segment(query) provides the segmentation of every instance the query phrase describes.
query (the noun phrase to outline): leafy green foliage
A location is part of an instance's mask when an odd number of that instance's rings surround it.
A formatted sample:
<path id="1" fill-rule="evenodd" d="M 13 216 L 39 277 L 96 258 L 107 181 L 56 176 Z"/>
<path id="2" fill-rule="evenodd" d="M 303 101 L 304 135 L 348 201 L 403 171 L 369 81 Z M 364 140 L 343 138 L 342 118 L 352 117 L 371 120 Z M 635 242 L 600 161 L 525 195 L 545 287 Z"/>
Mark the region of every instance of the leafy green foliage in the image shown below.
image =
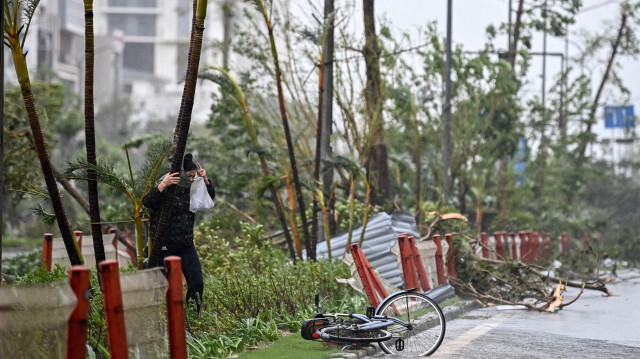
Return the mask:
<path id="1" fill-rule="evenodd" d="M 192 317 L 189 321 L 192 335 L 189 339 L 189 357 L 204 358 L 208 355 L 223 357 L 246 347 L 274 340 L 280 336 L 279 330 L 286 329 L 296 332 L 304 318 L 312 313 L 315 293 L 330 298 L 332 303 L 337 303 L 349 293 L 350 289 L 337 283 L 335 279 L 349 276 L 347 267 L 339 262 L 299 262 L 294 266 L 284 253 L 267 242 L 260 240 L 264 227 L 242 224 L 242 235 L 228 241 L 217 236 L 214 229 L 201 226 L 195 234 L 205 278 L 205 291 L 202 311 L 199 317 Z"/>

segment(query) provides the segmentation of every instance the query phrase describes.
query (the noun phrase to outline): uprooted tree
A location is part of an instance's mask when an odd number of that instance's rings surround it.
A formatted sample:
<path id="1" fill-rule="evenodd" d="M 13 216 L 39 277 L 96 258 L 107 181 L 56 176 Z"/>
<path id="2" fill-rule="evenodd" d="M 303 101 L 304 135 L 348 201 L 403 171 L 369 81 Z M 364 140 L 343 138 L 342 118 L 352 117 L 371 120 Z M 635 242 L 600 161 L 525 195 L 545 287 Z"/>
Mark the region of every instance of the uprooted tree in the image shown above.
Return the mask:
<path id="1" fill-rule="evenodd" d="M 537 259 L 535 263 L 525 263 L 515 260 L 506 255 L 498 260 L 483 258 L 477 255 L 474 246 L 483 245 L 474 238 L 458 234 L 454 237 L 456 276 L 448 279 L 459 295 L 471 297 L 486 306 L 502 304 L 507 305 L 519 305 L 533 310 L 551 312 L 574 303 L 585 290 L 596 290 L 612 296 L 606 284 L 610 279 L 607 275 L 603 275 L 598 265 L 599 256 L 591 247 L 585 250 L 574 249 L 570 256 L 565 253 L 549 253 L 545 256 Z M 563 293 L 567 287 L 579 287 L 579 292 L 573 298 L 565 300 Z"/>

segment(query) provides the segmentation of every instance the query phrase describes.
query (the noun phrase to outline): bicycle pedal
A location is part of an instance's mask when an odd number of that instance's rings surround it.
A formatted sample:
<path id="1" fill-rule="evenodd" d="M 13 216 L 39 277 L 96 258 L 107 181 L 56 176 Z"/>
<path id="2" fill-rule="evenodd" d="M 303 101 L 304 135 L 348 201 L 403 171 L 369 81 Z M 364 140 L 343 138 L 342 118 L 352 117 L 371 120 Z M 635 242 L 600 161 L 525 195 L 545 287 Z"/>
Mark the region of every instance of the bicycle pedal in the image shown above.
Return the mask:
<path id="1" fill-rule="evenodd" d="M 396 340 L 395 345 L 395 349 L 398 351 L 403 351 L 405 347 L 405 344 L 403 339 L 400 338 Z"/>
<path id="2" fill-rule="evenodd" d="M 366 316 L 369 318 L 373 318 L 375 315 L 375 308 L 371 306 L 368 306 L 366 310 Z"/>

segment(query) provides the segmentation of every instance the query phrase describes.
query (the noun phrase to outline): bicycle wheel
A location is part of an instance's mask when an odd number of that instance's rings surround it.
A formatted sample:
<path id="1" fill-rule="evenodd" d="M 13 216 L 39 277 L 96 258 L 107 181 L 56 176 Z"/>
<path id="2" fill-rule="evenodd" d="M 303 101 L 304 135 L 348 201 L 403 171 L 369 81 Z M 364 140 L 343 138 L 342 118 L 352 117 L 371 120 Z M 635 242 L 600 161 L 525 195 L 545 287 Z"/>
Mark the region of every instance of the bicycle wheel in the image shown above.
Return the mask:
<path id="1" fill-rule="evenodd" d="M 379 342 L 392 339 L 392 335 L 390 332 L 383 329 L 367 330 L 359 330 L 350 326 L 336 325 L 338 326 L 331 326 L 320 329 L 320 332 L 329 337 L 323 339 L 334 342 L 361 344 L 366 343 Z"/>
<path id="2" fill-rule="evenodd" d="M 435 352 L 441 344 L 445 334 L 446 327 L 444 315 L 439 306 L 430 298 L 424 294 L 407 292 L 403 292 L 395 295 L 379 308 L 376 315 L 399 319 L 403 324 L 396 323 L 386 328 L 393 335 L 390 340 L 379 342 L 381 348 L 386 354 L 400 353 L 415 356 L 427 356 Z"/>

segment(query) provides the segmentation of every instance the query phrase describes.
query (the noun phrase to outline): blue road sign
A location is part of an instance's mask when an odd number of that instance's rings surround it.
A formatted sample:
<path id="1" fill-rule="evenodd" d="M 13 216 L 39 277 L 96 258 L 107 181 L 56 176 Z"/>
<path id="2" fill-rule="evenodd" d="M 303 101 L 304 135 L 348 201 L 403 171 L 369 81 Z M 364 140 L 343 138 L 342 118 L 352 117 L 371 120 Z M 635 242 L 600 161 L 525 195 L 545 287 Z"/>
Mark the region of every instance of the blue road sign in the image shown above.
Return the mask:
<path id="1" fill-rule="evenodd" d="M 634 114 L 634 105 L 628 105 L 626 106 L 605 106 L 604 110 L 605 128 L 617 128 L 621 127 L 624 128 L 635 127 Z"/>

